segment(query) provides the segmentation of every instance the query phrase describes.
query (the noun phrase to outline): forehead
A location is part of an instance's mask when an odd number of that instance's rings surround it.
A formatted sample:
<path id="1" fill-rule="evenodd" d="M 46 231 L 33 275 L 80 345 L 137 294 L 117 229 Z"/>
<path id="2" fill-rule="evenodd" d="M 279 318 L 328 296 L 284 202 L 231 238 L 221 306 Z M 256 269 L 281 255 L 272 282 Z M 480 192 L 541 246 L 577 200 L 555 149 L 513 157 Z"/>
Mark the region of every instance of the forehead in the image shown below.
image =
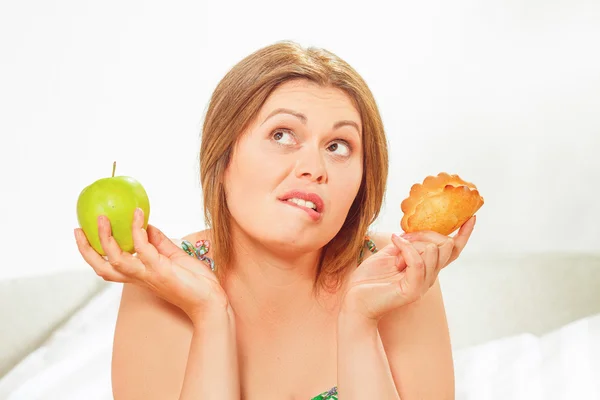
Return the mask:
<path id="1" fill-rule="evenodd" d="M 279 86 L 272 92 L 263 105 L 260 112 L 263 117 L 275 108 L 282 107 L 290 108 L 302 113 L 309 114 L 316 111 L 322 111 L 325 107 L 328 113 L 335 112 L 330 118 L 345 119 L 353 119 L 360 125 L 360 115 L 354 104 L 350 96 L 342 90 L 331 86 L 324 87 L 312 82 L 302 79 L 285 82 Z"/>

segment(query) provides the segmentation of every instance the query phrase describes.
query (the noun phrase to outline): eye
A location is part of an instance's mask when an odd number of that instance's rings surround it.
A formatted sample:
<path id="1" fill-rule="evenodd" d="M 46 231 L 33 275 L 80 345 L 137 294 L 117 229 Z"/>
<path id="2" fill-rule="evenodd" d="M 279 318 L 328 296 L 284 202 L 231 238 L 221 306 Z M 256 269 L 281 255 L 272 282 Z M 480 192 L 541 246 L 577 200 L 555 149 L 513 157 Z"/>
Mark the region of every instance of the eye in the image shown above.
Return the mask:
<path id="1" fill-rule="evenodd" d="M 294 143 L 293 139 L 289 139 L 294 137 L 294 135 L 290 130 L 286 129 L 278 129 L 274 131 L 271 137 L 271 138 L 281 145 L 289 145 L 294 144 Z"/>
<path id="2" fill-rule="evenodd" d="M 334 153 L 334 154 L 339 156 L 346 157 L 350 155 L 351 151 L 351 147 L 346 141 L 342 140 L 337 140 L 339 141 L 334 142 L 330 145 L 329 145 L 327 149 Z"/>

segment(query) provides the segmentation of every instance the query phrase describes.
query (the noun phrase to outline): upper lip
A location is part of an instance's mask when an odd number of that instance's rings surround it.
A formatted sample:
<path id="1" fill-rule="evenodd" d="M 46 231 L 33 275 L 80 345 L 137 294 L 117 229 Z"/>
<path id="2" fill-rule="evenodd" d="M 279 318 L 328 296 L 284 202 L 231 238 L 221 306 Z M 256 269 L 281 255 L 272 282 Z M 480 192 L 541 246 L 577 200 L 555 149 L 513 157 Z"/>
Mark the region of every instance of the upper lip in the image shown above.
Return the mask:
<path id="1" fill-rule="evenodd" d="M 304 200 L 313 202 L 315 204 L 317 212 L 322 213 L 324 209 L 324 203 L 320 196 L 315 193 L 311 193 L 298 190 L 293 190 L 288 192 L 279 198 L 279 200 L 285 201 L 292 198 L 296 198 Z"/>

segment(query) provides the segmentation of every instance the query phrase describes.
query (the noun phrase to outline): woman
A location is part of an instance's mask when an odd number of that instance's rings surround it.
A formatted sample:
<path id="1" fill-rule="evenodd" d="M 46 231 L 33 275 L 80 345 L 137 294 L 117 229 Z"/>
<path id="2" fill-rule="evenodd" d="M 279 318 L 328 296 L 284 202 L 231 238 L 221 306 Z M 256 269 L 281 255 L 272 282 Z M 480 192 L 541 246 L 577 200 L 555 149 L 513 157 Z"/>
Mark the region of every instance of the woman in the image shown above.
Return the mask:
<path id="1" fill-rule="evenodd" d="M 124 283 L 114 341 L 112 379 L 114 399 L 337 399 L 338 393 L 341 399 L 454 399 L 453 363 L 447 323 L 437 275 L 440 270 L 459 256 L 473 230 L 474 218 L 465 223 L 453 239 L 430 231 L 401 236 L 367 231 L 377 216 L 384 197 L 388 163 L 385 133 L 375 101 L 365 82 L 349 65 L 328 51 L 300 46 L 288 41 L 261 48 L 233 67 L 215 89 L 205 118 L 200 156 L 205 213 L 208 229 L 190 234 L 181 240 L 170 240 L 152 224 L 143 230 L 141 210 L 136 211 L 133 230 L 136 256 L 121 251 L 111 235 L 110 221 L 99 218 L 99 234 L 107 257 L 102 257 L 90 247 L 80 228 L 75 231 L 82 258 L 105 280 Z"/>

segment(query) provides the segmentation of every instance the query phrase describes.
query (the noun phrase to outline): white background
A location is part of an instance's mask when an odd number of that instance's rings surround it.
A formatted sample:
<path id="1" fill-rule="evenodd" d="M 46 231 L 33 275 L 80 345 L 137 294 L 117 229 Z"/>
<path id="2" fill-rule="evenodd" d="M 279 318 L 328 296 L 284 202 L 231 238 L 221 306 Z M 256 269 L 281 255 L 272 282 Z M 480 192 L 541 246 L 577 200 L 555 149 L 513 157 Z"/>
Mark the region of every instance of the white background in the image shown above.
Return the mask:
<path id="1" fill-rule="evenodd" d="M 465 253 L 582 252 L 600 252 L 600 209 L 599 204 L 600 162 L 600 2 L 576 0 L 426 1 L 248 1 L 74 1 L 5 1 L 0 6 L 0 279 L 88 267 L 81 261 L 72 236 L 77 223 L 74 205 L 82 188 L 111 173 L 112 161 L 117 160 L 117 175 L 135 176 L 145 187 L 151 199 L 151 222 L 174 238 L 204 228 L 197 158 L 201 125 L 211 92 L 226 72 L 239 60 L 261 47 L 284 39 L 326 48 L 349 62 L 366 79 L 378 102 L 389 138 L 391 162 L 387 201 L 375 229 L 400 232 L 400 204 L 413 184 L 441 171 L 455 173 L 477 185 L 486 202 L 478 214 L 478 224 Z"/>

